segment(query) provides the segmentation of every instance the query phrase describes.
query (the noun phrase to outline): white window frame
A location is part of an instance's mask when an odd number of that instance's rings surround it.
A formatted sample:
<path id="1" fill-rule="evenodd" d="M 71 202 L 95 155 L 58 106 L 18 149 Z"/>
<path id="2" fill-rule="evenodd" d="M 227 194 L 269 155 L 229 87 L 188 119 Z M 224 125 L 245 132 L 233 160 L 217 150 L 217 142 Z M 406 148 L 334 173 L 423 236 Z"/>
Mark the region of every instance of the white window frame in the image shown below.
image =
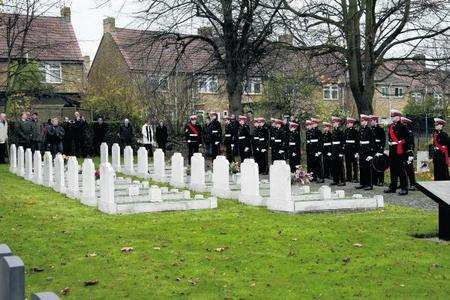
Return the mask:
<path id="1" fill-rule="evenodd" d="M 340 96 L 340 89 L 338 84 L 327 84 L 329 85 L 325 85 L 322 87 L 323 95 L 323 100 L 331 101 L 335 101 L 339 100 Z M 336 97 L 333 97 L 333 92 L 336 92 Z M 330 93 L 329 94 L 329 96 L 326 96 L 326 92 Z"/>
<path id="2" fill-rule="evenodd" d="M 422 101 L 423 100 L 423 96 L 421 92 L 412 92 L 411 95 L 412 100 L 414 100 L 416 102 Z"/>
<path id="3" fill-rule="evenodd" d="M 380 91 L 382 98 L 388 98 L 389 96 L 389 87 L 387 86 L 382 86 L 380 90 Z"/>
<path id="4" fill-rule="evenodd" d="M 443 94 L 441 93 L 433 92 L 433 98 L 439 101 L 441 101 L 443 97 Z"/>
<path id="5" fill-rule="evenodd" d="M 218 93 L 218 87 L 219 89 L 218 81 L 218 77 L 215 75 L 208 75 L 204 76 L 201 76 L 198 80 L 198 92 L 201 94 L 214 94 Z"/>
<path id="6" fill-rule="evenodd" d="M 39 70 L 41 71 L 42 75 L 42 82 L 44 83 L 55 84 L 59 84 L 63 82 L 62 73 L 62 66 L 61 62 L 51 61 L 47 61 L 45 62 L 40 62 L 39 65 Z M 52 75 L 52 71 L 54 71 L 58 68 L 59 70 L 59 78 L 56 77 Z M 55 65 L 59 66 L 55 69 L 54 67 Z"/>
<path id="7" fill-rule="evenodd" d="M 404 98 L 404 87 L 394 87 L 394 97 L 398 99 Z M 397 91 L 401 91 L 401 94 L 400 92 L 398 93 Z"/>
<path id="8" fill-rule="evenodd" d="M 247 80 L 244 84 L 244 93 L 248 95 L 258 95 L 262 94 L 262 82 L 261 78 L 257 77 L 255 77 Z M 259 91 L 255 91 L 255 87 L 258 83 L 259 85 Z"/>

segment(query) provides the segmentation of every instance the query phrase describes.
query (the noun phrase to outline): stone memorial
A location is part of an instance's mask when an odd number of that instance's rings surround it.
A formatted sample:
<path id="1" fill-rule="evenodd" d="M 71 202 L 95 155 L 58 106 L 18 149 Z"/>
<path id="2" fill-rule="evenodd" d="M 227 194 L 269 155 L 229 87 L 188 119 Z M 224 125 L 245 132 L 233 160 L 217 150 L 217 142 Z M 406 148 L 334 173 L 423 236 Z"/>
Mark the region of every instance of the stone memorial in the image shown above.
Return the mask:
<path id="1" fill-rule="evenodd" d="M 132 150 L 131 146 L 126 146 L 124 150 L 124 168 L 123 172 L 127 175 L 134 175 L 134 163 L 133 148 Z"/>
<path id="2" fill-rule="evenodd" d="M 11 173 L 16 174 L 17 170 L 17 151 L 16 146 L 15 144 L 11 144 L 10 149 L 10 165 L 9 170 Z"/>
<path id="3" fill-rule="evenodd" d="M 33 170 L 34 168 L 33 176 L 33 180 L 32 178 L 33 183 L 41 185 L 43 181 L 42 168 L 42 159 L 41 152 L 39 151 L 35 151 L 33 157 Z"/>
<path id="4" fill-rule="evenodd" d="M 59 153 L 55 156 L 54 161 L 54 180 L 53 189 L 58 192 L 61 193 L 65 194 L 66 189 L 65 188 L 65 171 L 64 160 L 61 154 Z"/>
<path id="5" fill-rule="evenodd" d="M 24 264 L 21 258 L 17 256 L 5 256 L 0 258 L 0 299 L 11 300 L 25 300 L 25 269 Z"/>
<path id="6" fill-rule="evenodd" d="M 17 152 L 17 172 L 16 174 L 23 177 L 25 173 L 24 158 L 24 150 L 22 146 L 19 146 Z"/>
<path id="7" fill-rule="evenodd" d="M 426 172 L 430 171 L 429 166 L 429 152 L 427 151 L 417 151 L 417 164 L 416 171 L 419 173 Z"/>
<path id="8" fill-rule="evenodd" d="M 194 191 L 197 192 L 205 192 L 206 188 L 205 177 L 205 160 L 202 154 L 200 153 L 194 153 L 191 159 L 190 181 L 189 188 Z"/>
<path id="9" fill-rule="evenodd" d="M 117 213 L 117 208 L 115 203 L 114 194 L 114 188 L 115 190 L 114 184 L 116 175 L 112 167 L 109 163 L 101 164 L 100 171 L 100 199 L 98 205 L 98 209 L 104 213 L 113 214 Z"/>
<path id="10" fill-rule="evenodd" d="M 43 185 L 47 187 L 52 187 L 54 182 L 53 177 L 54 177 L 53 170 L 53 165 L 52 154 L 48 151 L 44 153 L 43 175 Z"/>
<path id="11" fill-rule="evenodd" d="M 55 294 L 51 292 L 40 292 L 42 293 L 38 293 L 32 294 L 31 299 L 32 300 L 59 300 L 60 298 Z"/>
<path id="12" fill-rule="evenodd" d="M 112 146 L 112 156 L 111 160 L 112 162 L 112 166 L 116 173 L 117 172 L 121 172 L 121 153 L 120 146 L 116 143 L 115 142 Z"/>
<path id="13" fill-rule="evenodd" d="M 85 159 L 82 165 L 82 186 L 81 203 L 85 205 L 92 206 L 97 206 L 96 190 L 95 167 L 92 159 Z"/>
<path id="14" fill-rule="evenodd" d="M 175 153 L 174 153 L 171 159 L 171 171 L 170 184 L 175 187 L 179 188 L 183 188 L 185 186 L 184 179 L 184 159 L 181 153 L 177 152 Z"/>
<path id="15" fill-rule="evenodd" d="M 100 162 L 101 164 L 106 163 L 110 160 L 109 159 L 108 147 L 107 143 L 103 142 L 100 146 Z"/>
<path id="16" fill-rule="evenodd" d="M 254 160 L 255 159 L 245 159 L 241 166 L 241 175 L 240 184 L 241 188 L 239 196 L 239 202 L 250 205 L 259 206 L 265 205 L 265 200 L 260 196 L 259 177 L 259 171 L 258 166 Z"/>
<path id="17" fill-rule="evenodd" d="M 0 244 L 0 258 L 6 256 L 11 256 L 12 254 L 12 252 L 8 245 L 4 244 Z"/>
<path id="18" fill-rule="evenodd" d="M 332 199 L 331 188 L 328 186 L 324 186 L 326 185 L 319 187 L 320 198 L 324 200 Z"/>
<path id="19" fill-rule="evenodd" d="M 229 198 L 231 195 L 230 183 L 229 168 L 229 163 L 225 156 L 217 156 L 213 163 L 213 173 L 212 178 L 213 184 L 211 194 L 218 197 Z"/>
<path id="20" fill-rule="evenodd" d="M 270 210 L 281 211 L 294 212 L 295 208 L 294 202 L 292 198 L 291 183 L 291 177 L 290 166 L 283 160 L 277 160 L 270 166 L 269 173 L 269 181 L 270 195 L 267 201 L 267 208 Z"/>
<path id="21" fill-rule="evenodd" d="M 138 149 L 137 156 L 138 163 L 137 168 L 137 175 L 144 178 L 148 178 L 149 176 L 148 152 L 146 148 L 145 147 L 141 147 Z"/>
<path id="22" fill-rule="evenodd" d="M 160 150 L 159 148 L 154 151 L 153 162 L 154 166 L 154 170 L 153 179 L 157 181 L 163 182 L 166 180 L 165 169 L 165 155 L 161 148 Z"/>
<path id="23" fill-rule="evenodd" d="M 71 156 L 68 160 L 67 165 L 67 184 L 66 193 L 69 198 L 78 198 L 79 196 L 79 165 L 76 157 L 75 156 Z"/>
<path id="24" fill-rule="evenodd" d="M 27 148 L 25 151 L 25 163 L 24 178 L 31 181 L 33 178 L 33 156 L 32 152 L 30 148 Z"/>

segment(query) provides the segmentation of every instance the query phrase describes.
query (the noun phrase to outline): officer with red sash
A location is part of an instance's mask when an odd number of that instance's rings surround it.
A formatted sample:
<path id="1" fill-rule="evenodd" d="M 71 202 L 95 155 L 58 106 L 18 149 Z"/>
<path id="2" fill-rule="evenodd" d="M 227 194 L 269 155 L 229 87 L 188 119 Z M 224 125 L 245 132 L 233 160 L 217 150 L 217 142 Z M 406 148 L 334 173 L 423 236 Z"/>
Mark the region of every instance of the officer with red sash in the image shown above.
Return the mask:
<path id="1" fill-rule="evenodd" d="M 293 122 L 289 122 L 288 145 L 288 155 L 290 167 L 292 173 L 296 171 L 296 169 L 300 166 L 301 158 L 301 145 L 300 134 L 298 130 L 299 125 L 297 123 Z"/>
<path id="2" fill-rule="evenodd" d="M 333 128 L 332 133 L 332 146 L 331 150 L 332 154 L 332 171 L 333 181 L 331 185 L 345 186 L 345 174 L 344 161 L 345 157 L 344 142 L 345 142 L 344 133 L 340 128 L 341 122 L 341 118 L 333 116 L 331 120 Z"/>
<path id="3" fill-rule="evenodd" d="M 186 124 L 185 129 L 185 140 L 187 144 L 188 150 L 188 160 L 190 165 L 190 160 L 193 154 L 197 152 L 199 152 L 199 148 L 202 144 L 202 130 L 201 126 L 197 124 L 197 118 L 199 118 L 195 115 L 191 115 L 193 116 L 190 116 L 190 121 Z"/>
<path id="4" fill-rule="evenodd" d="M 443 126 L 447 123 L 443 119 L 435 118 L 434 120 L 435 128 L 432 139 L 432 155 L 434 167 L 434 180 L 437 181 L 446 180 L 450 180 L 448 168 L 450 164 L 449 157 L 450 139 L 447 133 L 443 131 Z"/>
<path id="5" fill-rule="evenodd" d="M 392 123 L 388 127 L 389 155 L 389 162 L 391 182 L 388 189 L 383 192 L 388 193 L 395 193 L 397 189 L 399 179 L 400 181 L 400 190 L 399 195 L 408 195 L 408 185 L 405 167 L 406 159 L 406 154 L 409 148 L 408 141 L 408 131 L 405 125 L 401 121 L 401 112 L 397 110 L 391 110 L 390 113 L 392 119 Z"/>
<path id="6" fill-rule="evenodd" d="M 415 190 L 416 180 L 415 176 L 414 161 L 414 135 L 412 131 L 410 125 L 411 127 L 412 122 L 411 120 L 405 117 L 401 117 L 401 122 L 407 127 L 408 131 L 408 140 L 409 148 L 406 154 L 406 162 L 405 167 L 407 175 L 409 182 L 409 190 Z"/>

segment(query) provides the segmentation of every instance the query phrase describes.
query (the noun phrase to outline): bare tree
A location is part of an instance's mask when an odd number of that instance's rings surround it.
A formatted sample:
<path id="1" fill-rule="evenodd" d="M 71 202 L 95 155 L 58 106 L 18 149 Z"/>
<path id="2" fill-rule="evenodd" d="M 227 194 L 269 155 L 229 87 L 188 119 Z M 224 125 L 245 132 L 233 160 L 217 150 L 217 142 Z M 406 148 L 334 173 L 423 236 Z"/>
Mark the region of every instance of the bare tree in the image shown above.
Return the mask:
<path id="1" fill-rule="evenodd" d="M 349 84 L 358 109 L 359 113 L 373 113 L 372 103 L 376 81 L 375 74 L 379 68 L 389 61 L 400 61 L 422 59 L 417 57 L 417 53 L 426 54 L 427 46 L 432 40 L 447 35 L 450 29 L 449 24 L 450 5 L 448 1 L 441 0 L 315 0 L 296 1 L 284 0 L 283 9 L 283 15 L 285 22 L 296 39 L 296 49 L 312 51 L 315 55 L 330 54 L 334 56 L 336 62 L 344 66 L 348 73 Z M 440 61 L 444 58 L 426 58 L 431 61 Z"/>
<path id="2" fill-rule="evenodd" d="M 273 38 L 276 25 L 279 20 L 279 8 L 284 0 L 161 0 L 142 0 L 141 2 L 145 7 L 138 15 L 146 29 L 157 28 L 163 38 L 171 36 L 178 46 L 179 52 L 177 62 L 181 62 L 183 56 L 194 57 L 205 64 L 197 65 L 193 64 L 192 72 L 197 75 L 206 74 L 223 74 L 226 80 L 225 86 L 229 102 L 229 108 L 232 113 L 242 113 L 242 105 L 243 84 L 248 77 L 257 67 L 262 60 L 270 51 L 272 44 L 267 42 Z M 202 25 L 200 31 L 182 34 L 180 33 L 194 26 Z"/>

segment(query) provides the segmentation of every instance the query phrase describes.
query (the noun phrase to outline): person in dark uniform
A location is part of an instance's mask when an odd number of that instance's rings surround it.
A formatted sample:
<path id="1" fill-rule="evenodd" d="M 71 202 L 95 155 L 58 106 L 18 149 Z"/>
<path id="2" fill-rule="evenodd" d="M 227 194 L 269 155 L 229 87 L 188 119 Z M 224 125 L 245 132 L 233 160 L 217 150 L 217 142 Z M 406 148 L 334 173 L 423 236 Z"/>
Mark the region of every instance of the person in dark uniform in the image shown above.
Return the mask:
<path id="1" fill-rule="evenodd" d="M 224 129 L 225 133 L 224 134 L 224 138 L 225 154 L 227 159 L 230 163 L 235 161 L 234 160 L 234 151 L 236 140 L 236 133 L 234 124 L 232 124 L 229 117 L 224 117 Z"/>
<path id="2" fill-rule="evenodd" d="M 166 126 L 162 120 L 159 120 L 158 124 L 156 127 L 155 131 L 156 141 L 158 148 L 162 149 L 162 150 L 165 154 L 168 138 L 168 131 Z"/>
<path id="3" fill-rule="evenodd" d="M 446 123 L 443 119 L 435 118 L 434 120 L 435 128 L 432 139 L 431 149 L 434 167 L 434 180 L 437 181 L 446 180 L 450 180 L 449 173 L 449 164 L 450 166 L 449 155 L 450 141 L 449 137 L 447 133 L 443 131 L 443 127 Z"/>
<path id="4" fill-rule="evenodd" d="M 357 156 L 359 158 L 360 176 L 360 184 L 355 189 L 373 190 L 372 169 L 372 164 L 371 160 L 373 159 L 374 151 L 374 136 L 373 131 L 369 125 L 369 122 L 371 122 L 371 116 L 361 114 L 360 119 L 359 140 Z"/>
<path id="5" fill-rule="evenodd" d="M 399 195 L 408 195 L 407 179 L 405 167 L 405 159 L 408 148 L 408 130 L 401 122 L 401 112 L 397 110 L 391 110 L 390 113 L 392 119 L 392 123 L 388 127 L 389 155 L 389 162 L 391 182 L 390 183 L 389 188 L 384 191 L 386 193 L 395 193 L 398 187 L 398 182 L 400 179 L 400 190 Z"/>
<path id="6" fill-rule="evenodd" d="M 276 160 L 285 160 L 286 158 L 286 137 L 284 129 L 282 128 L 283 122 L 282 120 L 277 119 L 273 122 L 275 122 L 275 129 L 273 133 L 272 147 L 271 151 L 272 159 L 272 163 Z"/>
<path id="7" fill-rule="evenodd" d="M 322 132 L 318 128 L 319 120 L 315 118 L 311 118 L 311 130 L 309 142 L 310 145 L 309 148 L 311 152 L 312 166 L 313 177 L 313 181 L 317 181 L 319 184 L 324 182 L 323 172 L 324 174 L 323 157 L 323 149 Z"/>
<path id="8" fill-rule="evenodd" d="M 63 153 L 63 138 L 65 133 L 63 127 L 59 125 L 59 121 L 58 118 L 53 118 L 51 121 L 52 125 L 48 128 L 47 137 L 50 144 L 50 150 L 53 156 L 54 156 L 58 153 Z"/>
<path id="9" fill-rule="evenodd" d="M 344 138 L 344 134 L 340 127 L 341 123 L 341 118 L 333 116 L 331 120 L 333 128 L 332 133 L 332 146 L 331 150 L 332 156 L 332 171 L 333 181 L 331 185 L 345 186 L 345 175 L 344 160 L 345 155 L 344 144 L 345 140 Z"/>
<path id="10" fill-rule="evenodd" d="M 106 123 L 104 123 L 103 118 L 99 117 L 93 126 L 93 131 L 94 135 L 93 140 L 93 153 L 97 155 L 101 154 L 100 153 L 100 145 L 104 142 L 106 141 L 106 136 L 108 128 Z"/>
<path id="11" fill-rule="evenodd" d="M 30 122 L 31 122 L 33 130 L 31 145 L 31 148 L 32 152 L 37 151 L 41 151 L 43 146 L 42 147 L 43 141 L 43 134 L 42 125 L 40 121 L 39 120 L 38 113 L 34 112 L 31 116 Z"/>
<path id="12" fill-rule="evenodd" d="M 344 148 L 345 146 L 345 155 L 346 173 L 347 181 L 350 182 L 358 183 L 358 164 L 356 156 L 359 141 L 358 140 L 358 132 L 354 126 L 356 120 L 352 118 L 347 118 L 346 123 L 346 128 L 344 132 L 345 143 Z"/>
<path id="13" fill-rule="evenodd" d="M 118 135 L 119 135 L 121 150 L 122 148 L 123 151 L 126 146 L 131 146 L 133 142 L 134 138 L 134 129 L 132 125 L 129 120 L 130 119 L 125 118 L 123 122 L 120 126 Z"/>
<path id="14" fill-rule="evenodd" d="M 29 113 L 24 111 L 21 115 L 21 119 L 17 122 L 17 139 L 18 147 L 22 146 L 25 151 L 27 148 L 31 148 L 33 132 L 33 127 L 31 122 L 29 119 Z"/>
<path id="15" fill-rule="evenodd" d="M 312 173 L 313 171 L 312 160 L 313 160 L 311 156 L 310 142 L 312 131 L 312 123 L 310 120 L 306 120 L 305 123 L 306 130 L 305 134 L 306 144 L 306 159 L 307 169 L 307 173 Z"/>
<path id="16" fill-rule="evenodd" d="M 298 131 L 299 124 L 294 122 L 289 122 L 288 145 L 288 154 L 290 169 L 293 174 L 296 170 L 301 164 L 301 142 L 300 135 Z"/>
<path id="17" fill-rule="evenodd" d="M 86 122 L 83 116 L 77 111 L 74 114 L 74 118 L 72 127 L 74 146 L 74 155 L 78 157 L 84 157 L 86 154 L 85 140 Z"/>
<path id="18" fill-rule="evenodd" d="M 256 143 L 255 152 L 255 160 L 258 164 L 259 168 L 259 174 L 268 174 L 268 155 L 270 136 L 269 129 L 265 122 L 265 119 L 262 117 L 260 117 L 254 120 L 257 122 L 257 127 L 255 131 L 255 135 L 259 138 L 253 141 Z"/>
<path id="19" fill-rule="evenodd" d="M 239 122 L 234 114 L 231 114 L 230 117 L 230 122 L 232 130 L 233 138 L 234 145 L 233 148 L 233 159 L 237 156 L 239 155 L 239 149 L 238 144 L 237 137 L 239 126 Z"/>
<path id="20" fill-rule="evenodd" d="M 72 127 L 73 129 L 73 123 L 68 117 L 64 117 L 64 121 L 63 121 L 61 126 L 62 126 L 65 132 L 65 134 L 63 140 L 63 150 L 65 155 L 69 156 L 73 155 L 73 132 Z M 47 125 L 51 126 L 51 120 L 49 120 Z"/>
<path id="21" fill-rule="evenodd" d="M 379 117 L 377 116 L 372 116 L 371 121 L 372 128 L 374 135 L 374 150 L 375 156 L 379 156 L 383 155 L 384 150 L 386 143 L 386 135 L 385 131 L 381 125 L 379 123 Z M 376 171 L 378 170 L 373 169 L 373 184 L 379 186 L 383 186 L 384 184 L 384 172 Z"/>
<path id="22" fill-rule="evenodd" d="M 218 116 L 216 112 L 211 112 L 210 115 L 211 123 L 210 121 L 208 133 L 210 134 L 210 138 L 209 138 L 211 145 L 210 144 L 211 150 L 211 154 L 212 162 L 219 155 L 220 149 L 220 144 L 222 141 L 222 128 L 220 123 L 217 119 Z"/>
<path id="23" fill-rule="evenodd" d="M 197 115 L 191 115 L 190 118 L 189 122 L 186 124 L 185 129 L 185 140 L 187 144 L 188 150 L 188 160 L 189 166 L 191 163 L 191 158 L 193 154 L 199 152 L 199 148 L 202 144 L 202 130 L 201 126 L 197 123 L 197 119 L 198 119 Z"/>
<path id="24" fill-rule="evenodd" d="M 416 180 L 415 176 L 414 161 L 414 150 L 415 146 L 414 139 L 414 134 L 411 129 L 411 127 L 412 121 L 409 119 L 405 117 L 401 117 L 401 122 L 407 127 L 408 133 L 408 140 L 407 142 L 409 146 L 408 148 L 409 148 L 406 153 L 406 162 L 405 167 L 408 179 L 409 185 L 409 190 L 415 190 Z"/>
<path id="25" fill-rule="evenodd" d="M 323 149 L 323 154 L 324 174 L 324 178 L 331 178 L 332 170 L 332 134 L 331 129 L 332 131 L 332 127 L 331 123 L 325 122 L 322 123 L 323 129 L 322 135 Z"/>
<path id="26" fill-rule="evenodd" d="M 252 147 L 250 131 L 250 127 L 246 124 L 247 118 L 246 116 L 242 115 L 240 116 L 239 117 L 239 125 L 237 135 L 237 142 L 238 144 L 240 157 L 242 162 L 246 159 L 251 157 L 252 155 L 252 151 L 251 147 Z"/>

